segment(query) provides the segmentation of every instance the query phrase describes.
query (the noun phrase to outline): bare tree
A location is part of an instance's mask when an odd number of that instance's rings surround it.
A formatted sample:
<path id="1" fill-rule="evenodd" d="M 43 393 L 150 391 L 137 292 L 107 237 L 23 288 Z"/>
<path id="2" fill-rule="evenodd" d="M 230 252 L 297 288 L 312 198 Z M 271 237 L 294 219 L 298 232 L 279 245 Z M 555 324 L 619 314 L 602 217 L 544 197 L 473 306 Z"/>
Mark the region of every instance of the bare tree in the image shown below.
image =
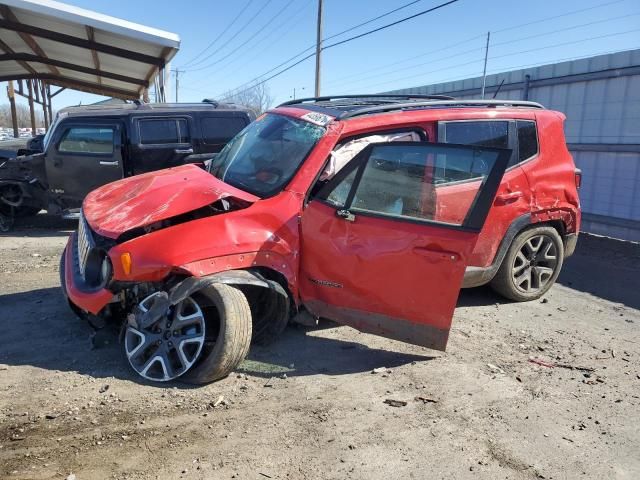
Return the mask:
<path id="1" fill-rule="evenodd" d="M 16 107 L 18 123 L 18 128 L 26 128 L 31 127 L 29 107 L 21 103 L 17 103 Z M 0 127 L 8 128 L 12 126 L 10 105 L 8 103 L 0 105 Z M 39 109 L 35 109 L 36 121 L 36 127 L 44 127 L 44 121 L 43 112 Z"/>
<path id="2" fill-rule="evenodd" d="M 229 91 L 224 94 L 220 100 L 223 102 L 234 103 L 248 108 L 254 112 L 256 116 L 261 114 L 270 108 L 273 102 L 273 98 L 266 83 L 259 83 L 239 91 Z"/>

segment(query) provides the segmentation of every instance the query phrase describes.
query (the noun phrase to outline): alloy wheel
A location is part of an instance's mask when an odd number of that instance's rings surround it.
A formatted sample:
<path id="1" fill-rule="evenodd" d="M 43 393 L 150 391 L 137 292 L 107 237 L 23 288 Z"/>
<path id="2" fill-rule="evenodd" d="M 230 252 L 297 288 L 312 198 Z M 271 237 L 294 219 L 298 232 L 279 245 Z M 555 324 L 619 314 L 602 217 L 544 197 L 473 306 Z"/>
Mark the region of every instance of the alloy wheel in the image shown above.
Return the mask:
<path id="1" fill-rule="evenodd" d="M 558 264 L 558 254 L 556 246 L 552 238 L 546 235 L 542 234 L 529 238 L 522 246 L 516 255 L 514 261 L 512 268 L 512 278 L 514 283 L 517 288 L 527 293 L 533 293 L 544 288 L 553 277 Z"/>
<path id="2" fill-rule="evenodd" d="M 128 324 L 125 335 L 125 352 L 130 365 L 140 376 L 153 381 L 168 381 L 178 378 L 191 368 L 200 355 L 205 339 L 205 318 L 202 310 L 196 301 L 189 297 L 170 308 L 169 312 L 155 323 L 143 329 Z M 157 293 L 145 298 L 139 305 L 140 311 L 145 312 L 150 308 Z"/>

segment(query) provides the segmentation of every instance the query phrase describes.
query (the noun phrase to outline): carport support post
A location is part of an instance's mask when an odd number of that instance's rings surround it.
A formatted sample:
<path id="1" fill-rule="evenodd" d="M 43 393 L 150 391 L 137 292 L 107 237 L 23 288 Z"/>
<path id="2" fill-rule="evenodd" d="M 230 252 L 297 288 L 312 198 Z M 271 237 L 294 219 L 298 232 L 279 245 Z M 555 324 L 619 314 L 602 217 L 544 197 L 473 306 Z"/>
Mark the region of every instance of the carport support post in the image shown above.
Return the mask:
<path id="1" fill-rule="evenodd" d="M 51 98 L 51 89 L 49 84 L 47 84 L 46 87 L 47 103 L 47 107 L 49 119 L 49 124 L 53 123 L 52 111 Z"/>
<path id="2" fill-rule="evenodd" d="M 19 138 L 19 134 L 17 113 L 15 101 L 14 85 L 12 80 L 8 80 L 7 93 L 10 104 L 11 115 L 12 119 L 12 125 L 14 133 L 14 138 Z"/>
<path id="3" fill-rule="evenodd" d="M 37 131 L 37 128 L 35 115 L 33 95 L 33 87 L 32 80 L 28 78 L 27 82 L 28 90 L 28 98 L 30 114 L 30 119 L 32 131 L 32 135 L 35 136 Z"/>
<path id="4" fill-rule="evenodd" d="M 45 86 L 43 82 L 41 82 L 40 85 L 41 92 L 42 98 L 42 105 L 43 109 L 44 121 L 45 130 L 48 130 L 49 126 L 48 118 L 47 103 L 46 91 Z"/>

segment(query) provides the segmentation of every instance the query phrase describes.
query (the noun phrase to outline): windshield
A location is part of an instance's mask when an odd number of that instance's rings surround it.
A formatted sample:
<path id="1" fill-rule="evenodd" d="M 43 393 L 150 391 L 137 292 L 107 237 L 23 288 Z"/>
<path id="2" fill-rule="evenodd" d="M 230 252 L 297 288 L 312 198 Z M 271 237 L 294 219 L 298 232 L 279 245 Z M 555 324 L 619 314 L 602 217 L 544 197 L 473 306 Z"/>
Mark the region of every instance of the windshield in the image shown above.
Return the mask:
<path id="1" fill-rule="evenodd" d="M 282 190 L 290 180 L 317 142 L 325 134 L 325 129 L 305 121 L 277 114 L 268 114 L 253 122 L 231 140 L 214 159 L 210 167 L 210 172 L 222 181 L 260 197 L 268 197 Z"/>
<path id="2" fill-rule="evenodd" d="M 60 120 L 60 116 L 58 115 L 57 115 L 53 123 L 46 132 L 46 133 L 43 139 L 43 152 L 46 152 L 47 149 L 52 136 L 52 134 L 58 124 Z"/>

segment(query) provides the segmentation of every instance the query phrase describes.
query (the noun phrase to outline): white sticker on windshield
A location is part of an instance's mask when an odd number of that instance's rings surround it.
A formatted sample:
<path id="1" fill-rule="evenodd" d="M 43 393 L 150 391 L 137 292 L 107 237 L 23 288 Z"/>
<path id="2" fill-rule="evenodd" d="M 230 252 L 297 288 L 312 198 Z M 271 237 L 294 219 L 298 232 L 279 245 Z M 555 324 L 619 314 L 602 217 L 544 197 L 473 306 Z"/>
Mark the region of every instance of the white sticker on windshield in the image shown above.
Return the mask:
<path id="1" fill-rule="evenodd" d="M 309 112 L 301 117 L 302 119 L 320 126 L 324 126 L 333 120 L 333 117 L 321 113 L 315 112 Z"/>

